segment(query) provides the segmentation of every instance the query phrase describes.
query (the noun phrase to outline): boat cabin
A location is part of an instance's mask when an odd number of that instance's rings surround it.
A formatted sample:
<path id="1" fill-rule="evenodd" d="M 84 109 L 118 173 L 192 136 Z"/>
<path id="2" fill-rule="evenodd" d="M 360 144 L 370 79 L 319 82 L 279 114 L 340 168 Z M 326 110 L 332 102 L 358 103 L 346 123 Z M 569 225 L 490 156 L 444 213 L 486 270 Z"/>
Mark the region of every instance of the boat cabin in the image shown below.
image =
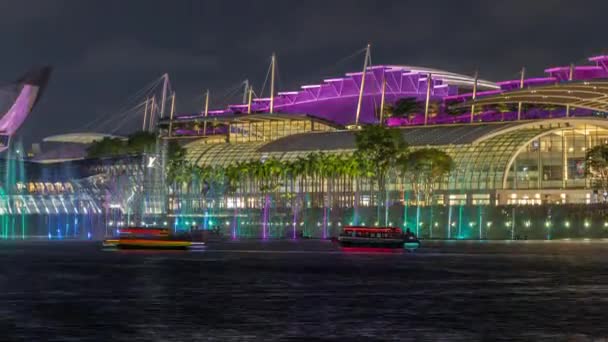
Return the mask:
<path id="1" fill-rule="evenodd" d="M 396 227 L 373 227 L 351 226 L 344 227 L 341 235 L 344 236 L 366 238 L 399 238 L 403 235 L 401 229 Z"/>

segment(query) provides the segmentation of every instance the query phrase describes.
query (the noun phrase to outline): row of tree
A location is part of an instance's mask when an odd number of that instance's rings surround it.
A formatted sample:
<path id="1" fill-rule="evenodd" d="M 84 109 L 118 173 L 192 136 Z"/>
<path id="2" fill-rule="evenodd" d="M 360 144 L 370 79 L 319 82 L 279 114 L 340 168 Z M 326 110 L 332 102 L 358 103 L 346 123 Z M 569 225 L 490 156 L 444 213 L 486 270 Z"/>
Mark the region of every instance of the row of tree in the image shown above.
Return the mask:
<path id="1" fill-rule="evenodd" d="M 234 163 L 224 167 L 218 167 L 194 165 L 182 159 L 170 160 L 167 171 L 167 179 L 175 196 L 198 194 L 211 198 L 240 197 L 246 193 L 249 198 L 258 196 L 258 205 L 266 206 L 272 196 L 272 202 L 278 205 L 278 200 L 293 208 L 300 208 L 311 201 L 313 206 L 325 207 L 358 205 L 361 191 L 368 191 L 378 205 L 385 204 L 386 185 L 388 177 L 403 186 L 409 184 L 417 201 L 429 204 L 436 186 L 453 169 L 453 160 L 445 152 L 432 148 L 417 149 L 412 151 L 404 140 L 401 131 L 377 125 L 369 125 L 356 132 L 356 150 L 352 153 L 333 153 L 315 152 L 290 160 L 280 160 L 273 158 Z"/>
<path id="2" fill-rule="evenodd" d="M 400 98 L 393 104 L 387 103 L 382 110 L 384 119 L 393 118 L 407 118 L 411 120 L 417 115 L 425 113 L 425 103 L 413 97 L 407 98 Z M 429 103 L 429 115 L 432 117 L 442 113 L 455 116 L 464 114 L 470 111 L 470 107 L 463 107 L 458 105 L 462 102 L 456 101 L 438 101 L 434 100 Z M 476 106 L 475 114 L 479 114 L 483 112 L 494 112 L 502 114 L 503 121 L 506 113 L 518 112 L 518 103 L 501 103 L 499 104 Z M 550 114 L 560 109 L 565 109 L 565 106 L 560 106 L 552 104 L 528 104 L 524 103 L 522 106 L 522 112 L 525 113 L 535 109 L 546 111 Z"/>
<path id="3" fill-rule="evenodd" d="M 129 135 L 126 139 L 117 137 L 105 137 L 92 143 L 87 149 L 87 158 L 100 158 L 121 156 L 130 155 L 140 155 L 146 153 L 158 153 L 162 147 L 159 142 L 155 133 L 143 131 L 139 131 Z M 178 160 L 183 158 L 185 151 L 176 141 L 168 141 L 167 151 L 169 159 L 173 159 Z"/>
<path id="4" fill-rule="evenodd" d="M 591 148 L 586 151 L 586 155 L 585 168 L 586 174 L 590 177 L 593 188 L 602 191 L 602 194 L 608 194 L 608 147 L 607 143 L 602 145 L 598 145 Z"/>

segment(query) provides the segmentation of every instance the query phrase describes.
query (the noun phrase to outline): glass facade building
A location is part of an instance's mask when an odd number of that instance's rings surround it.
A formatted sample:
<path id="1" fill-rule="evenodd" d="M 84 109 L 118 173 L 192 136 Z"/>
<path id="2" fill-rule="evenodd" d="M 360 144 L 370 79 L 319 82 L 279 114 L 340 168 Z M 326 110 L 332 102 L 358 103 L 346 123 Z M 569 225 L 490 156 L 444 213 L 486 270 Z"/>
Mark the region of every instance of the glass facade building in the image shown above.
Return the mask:
<path id="1" fill-rule="evenodd" d="M 301 86 L 301 90 L 277 93 L 274 99 L 274 112 L 268 114 L 270 99 L 257 99 L 250 104 L 230 105 L 207 116 L 202 113 L 179 115 L 172 121 L 166 119 L 159 124 L 162 134 L 173 139 L 183 139 L 188 161 L 199 166 L 225 167 L 240 162 L 272 158 L 283 161 L 292 161 L 315 152 L 339 154 L 354 153 L 355 147 L 353 122 L 360 109 L 362 124 L 379 123 L 380 103 L 393 105 L 400 99 L 407 98 L 433 104 L 432 113 L 426 109 L 405 117 L 395 117 L 384 120 L 383 124 L 398 128 L 411 149 L 433 147 L 447 152 L 454 160 L 455 166 L 450 175 L 434 186 L 441 202 L 495 204 L 589 203 L 603 201 L 604 195 L 596 192 L 585 171 L 585 156 L 588 149 L 607 142 L 608 84 L 608 56 L 595 56 L 587 59 L 591 65 L 576 65 L 546 68 L 544 77 L 526 78 L 523 71 L 520 79 L 495 82 L 436 69 L 408 66 L 382 65 L 369 67 L 363 72 L 348 73 L 342 77 L 326 79 L 321 84 Z M 412 189 L 408 183 L 393 174 L 387 186 L 395 198 Z"/>
<path id="2" fill-rule="evenodd" d="M 425 147 L 433 147 L 447 152 L 453 159 L 455 164 L 452 172 L 435 187 L 438 193 L 444 194 L 446 202 L 455 195 L 466 203 L 481 202 L 488 204 L 538 204 L 550 202 L 573 203 L 599 201 L 598 194 L 594 192 L 585 171 L 585 154 L 587 149 L 608 142 L 608 119 L 588 117 L 573 117 L 538 120 L 526 120 L 515 122 L 482 123 L 400 128 L 401 133 L 412 150 Z M 185 145 L 187 160 L 200 166 L 224 167 L 239 162 L 272 158 L 282 161 L 291 161 L 314 152 L 342 154 L 355 152 L 354 131 L 336 130 L 329 132 L 312 132 L 283 137 L 267 142 L 207 144 L 204 140 L 196 140 Z M 389 190 L 396 192 L 412 190 L 410 185 L 396 178 L 389 182 Z"/>

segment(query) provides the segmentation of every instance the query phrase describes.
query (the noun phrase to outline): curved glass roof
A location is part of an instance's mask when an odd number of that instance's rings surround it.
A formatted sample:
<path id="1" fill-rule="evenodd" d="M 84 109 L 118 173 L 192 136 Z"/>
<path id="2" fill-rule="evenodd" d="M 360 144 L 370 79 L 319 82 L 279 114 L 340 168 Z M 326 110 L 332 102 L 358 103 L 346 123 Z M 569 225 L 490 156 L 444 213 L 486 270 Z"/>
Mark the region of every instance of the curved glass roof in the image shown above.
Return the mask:
<path id="1" fill-rule="evenodd" d="M 435 145 L 452 145 L 469 144 L 487 135 L 518 124 L 508 123 L 486 123 L 485 124 L 457 125 L 425 126 L 408 127 L 400 129 L 404 139 L 410 146 Z M 267 144 L 260 148 L 260 152 L 312 151 L 321 150 L 346 149 L 355 149 L 355 131 L 341 131 L 337 132 L 323 132 L 311 134 L 301 134 L 289 136 L 279 139 Z"/>
<path id="2" fill-rule="evenodd" d="M 572 128 L 585 124 L 595 125 L 608 128 L 608 120 L 584 118 L 555 119 L 493 124 L 469 124 L 449 126 L 403 128 L 402 132 L 412 149 L 431 145 L 444 151 L 451 155 L 455 163 L 454 171 L 439 185 L 439 189 L 462 190 L 476 190 L 501 189 L 509 167 L 517 153 L 527 144 L 543 135 L 560 128 Z M 205 144 L 204 140 L 197 140 L 186 145 L 187 159 L 197 165 L 218 166 L 227 166 L 237 162 L 274 158 L 283 161 L 291 161 L 315 151 L 322 151 L 326 153 L 351 153 L 355 151 L 354 132 L 350 131 L 310 133 L 291 136 L 270 142 L 211 144 Z"/>
<path id="3" fill-rule="evenodd" d="M 85 144 L 90 144 L 96 141 L 101 140 L 104 138 L 113 138 L 126 139 L 126 138 L 109 134 L 90 132 L 83 132 L 79 133 L 71 133 L 55 135 L 44 138 L 42 142 L 68 143 Z"/>
<path id="4" fill-rule="evenodd" d="M 497 95 L 489 96 L 478 98 L 474 101 L 470 100 L 459 105 L 463 107 L 473 104 L 480 105 L 484 105 L 504 103 L 515 103 L 550 104 L 562 106 L 569 105 L 573 107 L 608 112 L 608 79 L 595 79 L 597 80 L 579 81 L 571 81 L 556 83 L 551 85 L 505 91 Z"/>

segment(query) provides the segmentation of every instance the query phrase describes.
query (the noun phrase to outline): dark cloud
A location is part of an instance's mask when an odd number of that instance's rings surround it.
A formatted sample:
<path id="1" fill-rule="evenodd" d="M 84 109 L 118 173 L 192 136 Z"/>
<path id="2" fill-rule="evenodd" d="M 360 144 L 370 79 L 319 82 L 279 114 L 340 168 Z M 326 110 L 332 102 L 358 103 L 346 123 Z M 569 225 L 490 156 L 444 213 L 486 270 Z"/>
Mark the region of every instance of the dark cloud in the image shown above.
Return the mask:
<path id="1" fill-rule="evenodd" d="M 544 67 L 584 61 L 586 57 L 602 52 L 608 45 L 605 40 L 605 15 L 608 11 L 608 0 L 421 1 L 387 0 L 383 1 L 329 0 L 292 1 L 104 0 L 20 0 L 0 2 L 0 39 L 3 49 L 0 79 L 6 81 L 14 79 L 31 65 L 49 63 L 55 66 L 55 72 L 44 98 L 19 133 L 29 143 L 47 135 L 74 130 L 99 116 L 106 116 L 118 110 L 129 96 L 165 72 L 169 73 L 178 95 L 178 110 L 186 112 L 200 109 L 202 90 L 210 87 L 216 106 L 238 98 L 238 93 L 229 98 L 226 91 L 248 77 L 257 88 L 263 83 L 270 54 L 275 50 L 279 59 L 280 87 L 284 90 L 361 68 L 362 55 L 350 56 L 369 42 L 373 44 L 372 58 L 374 63 L 421 65 L 468 73 L 478 70 L 483 78 L 497 80 L 514 77 L 523 65 L 533 74 L 542 74 Z"/>
<path id="2" fill-rule="evenodd" d="M 136 40 L 120 38 L 114 41 L 104 42 L 98 45 L 93 46 L 87 50 L 80 62 L 75 65 L 72 71 L 77 72 L 129 72 L 150 71 L 152 72 L 167 69 L 183 72 L 194 70 L 206 70 L 218 67 L 217 56 L 210 52 L 206 54 L 198 54 L 186 49 L 180 49 L 176 48 L 172 49 L 161 47 L 147 46 Z"/>

